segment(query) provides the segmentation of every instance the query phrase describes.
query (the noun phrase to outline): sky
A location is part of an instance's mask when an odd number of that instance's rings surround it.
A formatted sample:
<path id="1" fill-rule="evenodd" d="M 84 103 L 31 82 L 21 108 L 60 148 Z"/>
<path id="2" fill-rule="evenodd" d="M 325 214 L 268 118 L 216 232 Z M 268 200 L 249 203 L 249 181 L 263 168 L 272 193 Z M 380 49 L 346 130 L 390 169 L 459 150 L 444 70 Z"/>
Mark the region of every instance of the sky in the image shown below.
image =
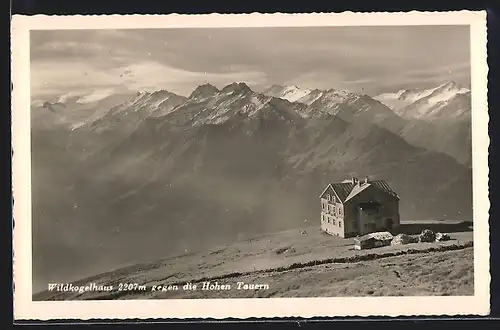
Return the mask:
<path id="1" fill-rule="evenodd" d="M 258 92 L 273 84 L 295 85 L 301 88 L 342 89 L 373 95 L 409 88 L 425 88 L 452 80 L 461 84 L 470 85 L 470 42 L 469 26 L 412 26 L 340 27 L 196 28 L 177 29 L 67 30 L 47 30 L 31 31 L 31 89 L 32 99 L 64 98 L 68 96 L 82 96 L 82 99 L 95 100 L 114 93 L 164 89 L 187 97 L 197 86 L 208 82 L 220 88 L 232 82 L 244 82 Z"/>

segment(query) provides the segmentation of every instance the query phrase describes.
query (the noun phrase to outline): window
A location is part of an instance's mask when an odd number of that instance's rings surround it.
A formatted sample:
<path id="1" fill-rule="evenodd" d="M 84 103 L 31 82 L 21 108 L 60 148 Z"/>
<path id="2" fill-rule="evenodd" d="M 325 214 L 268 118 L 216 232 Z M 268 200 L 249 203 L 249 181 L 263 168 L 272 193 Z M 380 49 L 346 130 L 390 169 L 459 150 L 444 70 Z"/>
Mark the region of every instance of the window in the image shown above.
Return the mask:
<path id="1" fill-rule="evenodd" d="M 342 227 L 342 223 L 339 219 L 338 225 L 339 223 L 339 227 Z"/>

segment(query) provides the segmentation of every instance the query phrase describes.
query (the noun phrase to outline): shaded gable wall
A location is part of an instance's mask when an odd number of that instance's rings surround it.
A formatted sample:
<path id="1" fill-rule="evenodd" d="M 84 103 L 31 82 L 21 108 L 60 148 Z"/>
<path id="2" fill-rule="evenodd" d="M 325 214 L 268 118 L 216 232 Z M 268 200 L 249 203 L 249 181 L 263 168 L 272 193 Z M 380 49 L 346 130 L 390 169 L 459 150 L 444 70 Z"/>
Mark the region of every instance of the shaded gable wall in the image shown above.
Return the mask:
<path id="1" fill-rule="evenodd" d="M 372 186 L 370 186 L 351 199 L 346 201 L 344 206 L 345 218 L 346 236 L 362 235 L 377 230 L 381 230 L 388 229 L 386 225 L 386 220 L 390 218 L 393 223 L 393 227 L 400 225 L 399 206 L 399 202 L 396 198 L 377 188 Z M 370 201 L 379 202 L 381 206 L 378 213 L 374 218 L 376 228 L 371 227 L 365 222 L 369 221 L 370 216 L 360 214 L 358 207 L 359 203 L 365 203 Z"/>
<path id="2" fill-rule="evenodd" d="M 336 235 L 341 237 L 345 237 L 344 212 L 344 208 L 342 204 L 333 190 L 329 187 L 321 197 L 321 229 L 328 233 L 332 235 Z M 330 195 L 330 200 L 328 200 L 328 195 Z"/>

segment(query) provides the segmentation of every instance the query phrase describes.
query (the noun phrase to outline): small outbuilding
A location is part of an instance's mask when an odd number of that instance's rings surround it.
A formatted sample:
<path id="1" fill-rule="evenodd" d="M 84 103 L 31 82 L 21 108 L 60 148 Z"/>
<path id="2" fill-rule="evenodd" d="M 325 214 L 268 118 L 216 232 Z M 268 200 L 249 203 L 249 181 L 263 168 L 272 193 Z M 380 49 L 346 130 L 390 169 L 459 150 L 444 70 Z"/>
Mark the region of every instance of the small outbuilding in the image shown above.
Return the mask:
<path id="1" fill-rule="evenodd" d="M 374 248 L 384 246 L 389 246 L 394 238 L 392 234 L 387 231 L 382 232 L 376 232 L 367 234 L 360 237 L 354 238 L 355 245 L 355 249 L 358 250 Z"/>

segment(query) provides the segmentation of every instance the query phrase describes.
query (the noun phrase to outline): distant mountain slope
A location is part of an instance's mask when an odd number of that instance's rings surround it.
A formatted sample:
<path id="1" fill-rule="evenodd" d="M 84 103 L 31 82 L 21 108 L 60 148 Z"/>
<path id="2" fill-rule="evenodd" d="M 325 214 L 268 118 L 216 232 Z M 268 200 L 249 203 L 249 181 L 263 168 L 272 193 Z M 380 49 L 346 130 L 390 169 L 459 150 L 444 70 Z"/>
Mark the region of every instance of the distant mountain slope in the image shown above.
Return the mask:
<path id="1" fill-rule="evenodd" d="M 304 98 L 313 91 L 306 89 L 301 89 L 296 86 L 288 86 L 274 85 L 264 91 L 263 94 L 264 94 L 287 100 L 291 102 L 294 102 Z"/>
<path id="2" fill-rule="evenodd" d="M 449 155 L 456 159 L 459 163 L 471 168 L 472 164 L 472 141 L 471 120 L 455 120 L 437 119 L 432 121 L 416 120 L 412 120 L 401 130 L 400 135 L 414 145 L 444 153 Z"/>
<path id="3" fill-rule="evenodd" d="M 433 88 L 421 90 L 404 90 L 394 93 L 386 93 L 374 97 L 392 108 L 394 112 L 407 119 L 407 124 L 397 133 L 409 142 L 418 146 L 445 153 L 455 158 L 460 163 L 470 167 L 472 163 L 471 108 L 471 94 L 468 88 L 462 87 L 453 82 L 449 82 Z"/>
<path id="4" fill-rule="evenodd" d="M 386 106 L 378 101 L 365 94 L 359 94 L 347 91 L 334 89 L 324 90 L 315 89 L 311 90 L 306 89 L 302 90 L 295 86 L 284 86 L 274 85 L 263 93 L 265 94 L 275 96 L 295 103 L 307 105 L 304 107 L 295 104 L 296 110 L 305 118 L 311 118 L 320 117 L 326 114 L 334 115 L 349 122 L 360 120 L 386 128 L 394 132 L 405 126 L 405 120 L 397 115 Z"/>
<path id="5" fill-rule="evenodd" d="M 449 82 L 430 89 L 402 90 L 395 93 L 385 93 L 374 97 L 394 110 L 397 114 L 406 118 L 415 119 L 429 119 L 461 117 L 465 115 L 470 115 L 470 89 L 460 86 L 454 82 Z"/>
<path id="6" fill-rule="evenodd" d="M 232 241 L 242 234 L 254 234 L 301 226 L 307 220 L 315 222 L 319 213 L 317 197 L 327 183 L 355 175 L 387 180 L 401 197 L 401 214 L 403 219 L 472 219 L 472 196 L 471 171 L 446 155 L 414 146 L 382 126 L 385 120 L 398 117 L 382 104 L 368 97 L 330 90 L 320 93 L 308 105 L 254 92 L 245 83 L 233 83 L 219 90 L 211 85 L 200 86 L 186 99 L 165 91 L 139 94 L 132 100 L 114 107 L 98 118 L 72 131 L 33 131 L 34 198 L 33 203 L 34 270 L 40 280 L 63 280 L 56 275 L 90 271 L 90 265 L 113 264 L 158 258 L 167 253 L 201 248 Z"/>
<path id="7" fill-rule="evenodd" d="M 128 101 L 134 97 L 133 93 L 117 93 L 95 100 L 85 100 L 78 96 L 63 98 L 63 101 L 53 102 L 37 100 L 33 100 L 31 104 L 31 113 L 32 127 L 37 128 L 42 125 L 50 128 L 51 124 L 60 124 L 72 129 L 78 128 L 78 127 L 94 120 L 105 114 L 110 108 Z M 49 110 L 54 114 L 47 116 L 46 110 Z"/>
<path id="8" fill-rule="evenodd" d="M 145 92 L 139 93 L 127 100 L 117 104 L 86 119 L 84 123 L 73 128 L 70 134 L 71 137 L 70 142 L 73 147 L 84 151 L 79 154 L 84 157 L 108 148 L 113 144 L 118 143 L 134 131 L 134 130 L 144 119 L 158 117 L 167 114 L 175 108 L 185 102 L 188 98 L 163 90 L 152 92 Z"/>
<path id="9" fill-rule="evenodd" d="M 349 122 L 358 121 L 364 121 L 386 129 L 400 136 L 413 145 L 446 154 L 453 157 L 460 163 L 471 167 L 471 136 L 470 125 L 471 107 L 470 90 L 453 82 L 449 82 L 432 88 L 425 89 L 403 90 L 393 93 L 386 93 L 373 97 L 335 89 L 325 90 L 319 90 L 301 89 L 295 86 L 287 86 L 273 85 L 263 93 L 307 106 L 293 105 L 297 112 L 306 118 L 313 118 L 327 113 L 335 115 Z"/>

